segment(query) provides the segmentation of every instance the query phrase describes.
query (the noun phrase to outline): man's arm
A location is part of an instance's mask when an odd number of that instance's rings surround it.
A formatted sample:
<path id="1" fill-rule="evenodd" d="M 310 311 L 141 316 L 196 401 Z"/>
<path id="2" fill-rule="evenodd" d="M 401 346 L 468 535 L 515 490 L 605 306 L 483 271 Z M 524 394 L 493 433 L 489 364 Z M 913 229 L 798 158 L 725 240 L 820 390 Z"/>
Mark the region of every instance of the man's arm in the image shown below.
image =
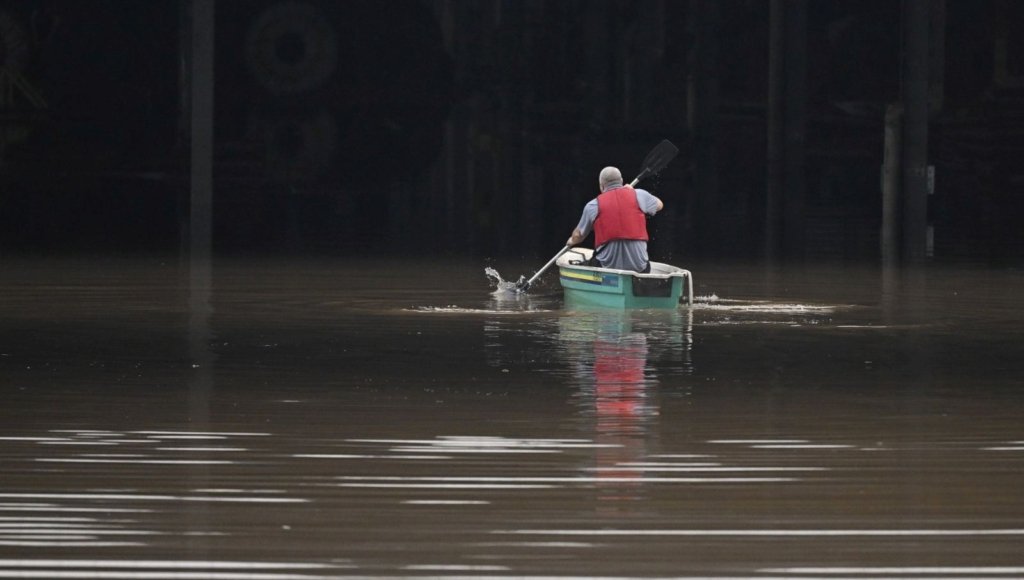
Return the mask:
<path id="1" fill-rule="evenodd" d="M 598 206 L 595 198 L 587 203 L 584 207 L 579 223 L 566 243 L 567 246 L 571 247 L 582 243 L 589 234 L 598 213 Z"/>
<path id="2" fill-rule="evenodd" d="M 575 246 L 579 244 L 584 240 L 586 236 L 577 228 L 575 228 L 572 233 L 570 237 L 566 243 L 566 245 L 570 247 Z"/>
<path id="3" fill-rule="evenodd" d="M 641 210 L 649 216 L 653 216 L 664 208 L 663 202 L 657 197 L 646 190 L 641 189 L 637 189 L 637 199 Z"/>

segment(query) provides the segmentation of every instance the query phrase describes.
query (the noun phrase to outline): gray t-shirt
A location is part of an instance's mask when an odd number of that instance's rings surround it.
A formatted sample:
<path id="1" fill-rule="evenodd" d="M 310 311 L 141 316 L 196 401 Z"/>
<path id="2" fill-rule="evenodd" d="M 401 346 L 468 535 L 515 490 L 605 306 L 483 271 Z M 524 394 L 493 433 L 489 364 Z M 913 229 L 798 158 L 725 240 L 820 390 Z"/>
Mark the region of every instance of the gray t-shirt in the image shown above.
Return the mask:
<path id="1" fill-rule="evenodd" d="M 647 241 L 639 240 L 613 240 L 596 249 L 597 258 L 603 267 L 626 270 L 643 271 L 648 265 Z M 598 203 L 596 198 L 586 204 L 577 228 L 585 238 L 590 233 L 598 214 Z M 653 216 L 658 210 L 658 199 L 647 191 L 642 189 L 635 189 L 639 207 L 646 215 Z"/>

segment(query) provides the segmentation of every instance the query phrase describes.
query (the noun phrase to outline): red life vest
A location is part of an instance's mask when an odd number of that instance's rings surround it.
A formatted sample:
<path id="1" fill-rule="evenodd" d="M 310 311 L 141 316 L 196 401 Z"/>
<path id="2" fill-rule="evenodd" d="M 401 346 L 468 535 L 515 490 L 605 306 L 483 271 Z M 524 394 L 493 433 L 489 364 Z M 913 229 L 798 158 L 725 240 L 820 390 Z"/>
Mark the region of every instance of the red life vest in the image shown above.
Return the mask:
<path id="1" fill-rule="evenodd" d="M 637 199 L 635 190 L 629 186 L 625 186 L 603 192 L 597 197 L 598 205 L 598 215 L 594 223 L 595 241 L 595 247 L 599 247 L 612 240 L 641 240 L 645 241 L 649 239 L 646 227 L 646 214 L 640 209 Z"/>

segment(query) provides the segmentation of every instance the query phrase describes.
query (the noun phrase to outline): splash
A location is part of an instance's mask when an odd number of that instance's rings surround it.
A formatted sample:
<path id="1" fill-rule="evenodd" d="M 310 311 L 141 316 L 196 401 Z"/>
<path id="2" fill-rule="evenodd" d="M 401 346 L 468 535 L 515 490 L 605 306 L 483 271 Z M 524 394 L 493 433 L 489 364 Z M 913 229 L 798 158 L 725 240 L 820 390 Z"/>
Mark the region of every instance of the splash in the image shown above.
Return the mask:
<path id="1" fill-rule="evenodd" d="M 518 280 L 514 282 L 504 280 L 498 272 L 493 267 L 486 267 L 484 271 L 485 275 L 490 278 L 491 282 L 495 289 L 492 294 L 496 296 L 500 295 L 517 294 L 521 294 L 519 289 L 524 281 L 524 276 L 520 276 Z"/>

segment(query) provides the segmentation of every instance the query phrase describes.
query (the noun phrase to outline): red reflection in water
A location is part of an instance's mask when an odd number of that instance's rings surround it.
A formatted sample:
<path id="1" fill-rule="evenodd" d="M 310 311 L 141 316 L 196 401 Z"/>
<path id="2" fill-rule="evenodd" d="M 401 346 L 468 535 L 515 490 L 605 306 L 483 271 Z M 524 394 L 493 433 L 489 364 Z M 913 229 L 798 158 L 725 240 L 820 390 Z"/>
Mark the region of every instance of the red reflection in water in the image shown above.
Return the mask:
<path id="1" fill-rule="evenodd" d="M 595 407 L 598 423 L 598 432 L 642 434 L 644 418 L 649 411 L 646 407 L 647 397 L 644 381 L 644 371 L 647 361 L 647 350 L 646 337 L 638 332 L 616 337 L 600 336 L 593 345 L 594 355 Z"/>
<path id="2" fill-rule="evenodd" d="M 628 466 L 646 457 L 646 421 L 653 411 L 648 405 L 644 375 L 648 351 L 645 335 L 638 333 L 617 335 L 600 335 L 594 344 L 594 381 L 596 424 L 596 439 L 598 443 L 614 445 L 607 447 L 599 447 L 596 455 L 597 475 L 598 479 L 607 479 L 608 483 L 599 483 L 599 499 L 606 501 L 635 500 L 641 498 L 638 489 L 644 472 Z"/>
<path id="3" fill-rule="evenodd" d="M 634 330 L 631 314 L 622 312 L 583 313 L 565 318 L 562 335 L 571 356 L 577 363 L 583 416 L 591 416 L 596 448 L 592 475 L 597 479 L 596 489 L 601 511 L 609 510 L 620 511 L 623 505 L 614 502 L 640 500 L 643 472 L 635 466 L 646 458 L 650 419 L 658 414 L 650 393 L 651 381 L 647 378 L 648 354 L 648 338 L 645 333 Z"/>

